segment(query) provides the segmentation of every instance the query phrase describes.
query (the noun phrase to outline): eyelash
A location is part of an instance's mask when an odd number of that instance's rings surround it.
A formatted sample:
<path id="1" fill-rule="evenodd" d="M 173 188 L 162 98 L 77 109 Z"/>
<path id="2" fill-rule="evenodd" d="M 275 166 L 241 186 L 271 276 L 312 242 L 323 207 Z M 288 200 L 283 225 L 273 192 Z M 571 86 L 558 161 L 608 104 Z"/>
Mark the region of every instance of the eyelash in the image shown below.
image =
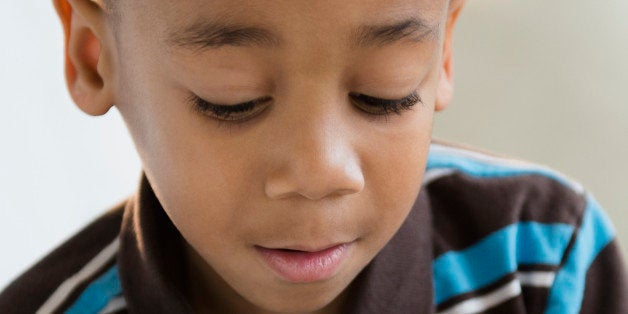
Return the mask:
<path id="1" fill-rule="evenodd" d="M 401 115 L 402 111 L 411 110 L 413 106 L 419 103 L 423 103 L 418 91 L 411 92 L 411 94 L 400 99 L 386 99 L 378 98 L 362 94 L 354 93 L 349 94 L 353 99 L 358 101 L 367 106 L 378 110 L 382 110 L 384 113 L 373 113 L 362 109 L 365 112 L 375 119 L 385 118 L 387 120 L 391 113 Z"/>
<path id="2" fill-rule="evenodd" d="M 206 101 L 196 95 L 192 94 L 188 100 L 197 112 L 214 117 L 219 123 L 236 124 L 240 124 L 247 121 L 263 111 L 264 108 L 255 114 L 248 115 L 242 119 L 231 118 L 233 114 L 244 113 L 252 111 L 260 104 L 271 100 L 271 97 L 266 97 L 234 105 L 224 105 L 214 104 Z M 353 102 L 358 102 L 370 108 L 384 112 L 379 113 L 375 113 L 362 109 L 360 109 L 372 118 L 376 120 L 383 118 L 387 120 L 392 112 L 400 116 L 402 111 L 411 110 L 414 105 L 423 101 L 416 90 L 413 93 L 400 99 L 383 99 L 357 93 L 350 93 L 349 95 Z"/>

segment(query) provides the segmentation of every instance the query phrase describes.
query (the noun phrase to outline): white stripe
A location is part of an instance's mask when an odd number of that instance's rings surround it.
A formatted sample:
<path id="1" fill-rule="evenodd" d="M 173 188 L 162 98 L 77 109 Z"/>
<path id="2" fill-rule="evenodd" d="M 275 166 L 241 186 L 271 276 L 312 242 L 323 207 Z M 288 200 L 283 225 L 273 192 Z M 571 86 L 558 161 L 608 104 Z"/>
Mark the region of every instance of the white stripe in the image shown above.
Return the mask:
<path id="1" fill-rule="evenodd" d="M 522 286 L 545 287 L 549 287 L 548 288 L 552 286 L 556 275 L 555 272 L 549 271 L 529 271 L 527 272 L 519 272 L 516 274 L 517 278 L 521 283 Z"/>
<path id="2" fill-rule="evenodd" d="M 450 147 L 438 144 L 431 144 L 430 148 L 430 152 L 450 154 L 473 159 L 491 164 L 509 167 L 517 170 L 538 171 L 547 173 L 559 178 L 578 194 L 583 194 L 585 190 L 581 184 L 548 167 L 520 160 L 493 156 L 459 148 Z"/>
<path id="3" fill-rule="evenodd" d="M 40 314 L 50 313 L 56 310 L 67 298 L 72 292 L 76 286 L 80 284 L 99 270 L 117 253 L 119 245 L 119 238 L 116 238 L 113 242 L 108 245 L 91 260 L 78 272 L 64 281 L 36 313 Z"/>
<path id="4" fill-rule="evenodd" d="M 425 172 L 423 178 L 423 185 L 427 185 L 433 181 L 445 176 L 455 173 L 455 169 L 432 169 Z"/>
<path id="5" fill-rule="evenodd" d="M 469 314 L 481 312 L 506 301 L 521 294 L 521 287 L 520 283 L 516 278 L 502 287 L 485 295 L 464 301 L 452 307 L 437 313 L 444 314 Z"/>
<path id="6" fill-rule="evenodd" d="M 123 296 L 119 296 L 109 301 L 109 303 L 98 313 L 101 314 L 111 314 L 126 308 L 126 302 Z"/>
<path id="7" fill-rule="evenodd" d="M 430 152 L 440 153 L 444 153 L 452 155 L 455 155 L 489 163 L 489 164 L 493 164 L 506 166 L 518 169 L 527 169 L 538 168 L 539 166 L 535 164 L 525 161 L 516 159 L 509 159 L 511 158 L 493 156 L 486 154 L 469 150 L 436 144 L 432 144 L 430 147 Z"/>

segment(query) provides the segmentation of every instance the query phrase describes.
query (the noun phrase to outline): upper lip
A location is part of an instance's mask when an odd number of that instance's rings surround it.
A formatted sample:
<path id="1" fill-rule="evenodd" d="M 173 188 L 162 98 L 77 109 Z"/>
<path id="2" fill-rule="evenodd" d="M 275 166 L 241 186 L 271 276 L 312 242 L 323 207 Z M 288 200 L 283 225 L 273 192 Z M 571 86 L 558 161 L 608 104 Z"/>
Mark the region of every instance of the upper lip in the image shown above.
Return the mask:
<path id="1" fill-rule="evenodd" d="M 319 252 L 325 250 L 345 244 L 348 244 L 354 241 L 349 241 L 347 242 L 336 242 L 332 244 L 324 245 L 304 245 L 298 244 L 294 245 L 280 246 L 274 247 L 258 246 L 265 249 L 269 249 L 280 250 L 280 249 L 287 250 L 301 251 L 313 253 L 314 252 Z"/>

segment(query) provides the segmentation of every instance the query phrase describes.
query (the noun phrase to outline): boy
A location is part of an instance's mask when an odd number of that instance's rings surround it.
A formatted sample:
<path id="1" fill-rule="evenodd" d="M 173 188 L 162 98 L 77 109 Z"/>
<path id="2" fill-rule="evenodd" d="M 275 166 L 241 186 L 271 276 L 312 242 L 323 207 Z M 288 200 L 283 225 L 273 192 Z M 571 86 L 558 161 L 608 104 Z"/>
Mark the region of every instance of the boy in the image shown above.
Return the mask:
<path id="1" fill-rule="evenodd" d="M 66 34 L 66 78 L 73 100 L 86 114 L 103 115 L 114 105 L 124 117 L 144 167 L 137 195 L 113 208 L 16 280 L 0 295 L 0 312 L 141 313 L 286 313 L 536 313 L 626 313 L 626 277 L 611 225 L 595 201 L 581 187 L 544 168 L 431 141 L 432 114 L 447 107 L 452 95 L 452 30 L 464 1 L 199 1 L 119 0 L 100 3 L 87 0 L 55 0 Z"/>

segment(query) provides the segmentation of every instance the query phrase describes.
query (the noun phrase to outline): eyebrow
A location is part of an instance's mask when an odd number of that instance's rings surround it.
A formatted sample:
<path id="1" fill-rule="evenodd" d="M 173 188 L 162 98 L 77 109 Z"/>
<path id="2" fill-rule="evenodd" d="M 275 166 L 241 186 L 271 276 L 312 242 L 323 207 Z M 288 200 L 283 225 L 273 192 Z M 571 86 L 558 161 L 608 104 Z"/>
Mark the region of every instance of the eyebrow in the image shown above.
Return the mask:
<path id="1" fill-rule="evenodd" d="M 276 47 L 280 45 L 282 40 L 278 35 L 264 28 L 253 26 L 247 26 L 236 24 L 226 24 L 217 22 L 205 21 L 192 24 L 182 29 L 176 30 L 170 33 L 167 38 L 167 42 L 171 45 L 187 48 L 219 48 L 225 46 L 248 46 L 271 47 Z"/>
<path id="2" fill-rule="evenodd" d="M 361 47 L 380 46 L 399 42 L 406 39 L 412 42 L 420 42 L 428 39 L 437 39 L 439 33 L 438 26 L 431 25 L 422 19 L 413 17 L 402 21 L 390 24 L 376 25 L 366 25 L 359 27 L 354 36 L 354 45 Z"/>
<path id="3" fill-rule="evenodd" d="M 167 35 L 166 40 L 169 46 L 203 50 L 208 49 L 216 49 L 227 46 L 240 47 L 279 48 L 284 42 L 280 35 L 262 27 L 257 26 L 207 21 L 199 21 L 183 28 L 174 30 Z M 428 39 L 435 40 L 439 37 L 438 25 L 432 25 L 417 16 L 391 23 L 360 26 L 352 32 L 352 46 L 363 48 L 388 45 L 406 40 L 413 42 L 420 42 Z"/>

